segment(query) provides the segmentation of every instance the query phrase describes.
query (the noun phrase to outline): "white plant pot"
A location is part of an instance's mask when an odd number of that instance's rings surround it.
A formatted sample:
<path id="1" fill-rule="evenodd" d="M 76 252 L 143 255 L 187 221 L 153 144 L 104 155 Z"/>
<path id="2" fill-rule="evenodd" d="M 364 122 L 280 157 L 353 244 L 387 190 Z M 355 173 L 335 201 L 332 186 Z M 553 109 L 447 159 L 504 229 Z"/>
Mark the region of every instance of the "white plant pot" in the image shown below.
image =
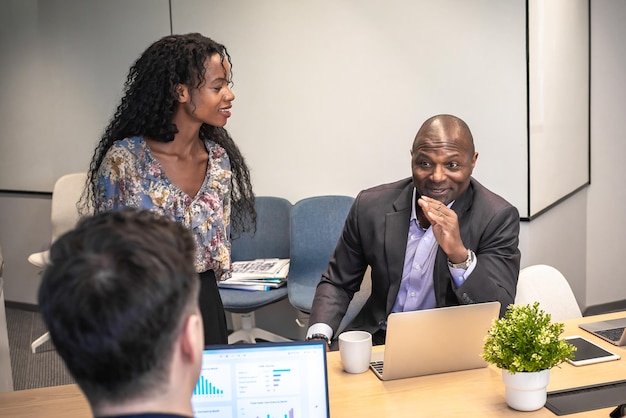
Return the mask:
<path id="1" fill-rule="evenodd" d="M 505 395 L 506 403 L 512 408 L 521 411 L 532 411 L 540 409 L 545 405 L 547 398 L 547 386 L 549 382 L 550 370 L 548 369 L 537 372 L 525 372 L 511 373 L 503 369 L 502 372 L 502 377 L 505 387 Z"/>

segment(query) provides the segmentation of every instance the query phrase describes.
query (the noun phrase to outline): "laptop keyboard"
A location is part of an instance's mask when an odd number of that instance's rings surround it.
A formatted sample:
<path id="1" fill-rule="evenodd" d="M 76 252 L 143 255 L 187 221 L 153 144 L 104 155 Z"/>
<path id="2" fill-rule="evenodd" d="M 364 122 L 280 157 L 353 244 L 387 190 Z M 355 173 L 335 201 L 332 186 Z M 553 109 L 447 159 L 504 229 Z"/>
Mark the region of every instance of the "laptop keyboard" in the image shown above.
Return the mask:
<path id="1" fill-rule="evenodd" d="M 383 372 L 383 361 L 373 361 L 370 364 L 381 376 Z"/>
<path id="2" fill-rule="evenodd" d="M 597 334 L 602 336 L 612 341 L 616 341 L 616 342 L 620 340 L 624 332 L 624 327 L 620 328 L 617 328 L 605 330 L 602 330 L 596 331 Z"/>

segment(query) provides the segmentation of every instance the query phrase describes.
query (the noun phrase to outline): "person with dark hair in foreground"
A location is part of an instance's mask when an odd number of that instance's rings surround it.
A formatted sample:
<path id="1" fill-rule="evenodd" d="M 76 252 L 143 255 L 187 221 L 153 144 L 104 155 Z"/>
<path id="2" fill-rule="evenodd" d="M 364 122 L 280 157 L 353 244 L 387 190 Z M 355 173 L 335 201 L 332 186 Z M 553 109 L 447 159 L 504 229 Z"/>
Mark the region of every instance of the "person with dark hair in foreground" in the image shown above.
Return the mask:
<path id="1" fill-rule="evenodd" d="M 190 232 L 180 224 L 150 212 L 125 209 L 114 212 L 107 212 L 82 219 L 74 229 L 61 236 L 51 247 L 49 264 L 43 273 L 38 299 L 40 310 L 54 345 L 74 379 L 87 397 L 93 413 L 96 417 L 147 416 L 171 417 L 193 416 L 191 397 L 200 373 L 204 343 L 202 319 L 198 306 L 199 281 L 194 266 L 195 245 Z"/>
<path id="2" fill-rule="evenodd" d="M 359 291 L 367 266 L 371 267 L 372 290 L 367 302 L 345 330 L 365 330 L 373 334 L 373 344 L 385 344 L 387 318 L 390 313 L 492 301 L 501 302 L 500 316 L 514 300 L 521 256 L 518 248 L 520 224 L 518 210 L 504 199 L 487 189 L 471 176 L 479 153 L 475 151 L 472 133 L 464 121 L 452 115 L 437 115 L 426 120 L 417 132 L 410 151 L 412 177 L 362 191 L 356 199 L 349 213 L 340 240 L 315 292 L 307 338 L 331 341 L 355 292 Z"/>

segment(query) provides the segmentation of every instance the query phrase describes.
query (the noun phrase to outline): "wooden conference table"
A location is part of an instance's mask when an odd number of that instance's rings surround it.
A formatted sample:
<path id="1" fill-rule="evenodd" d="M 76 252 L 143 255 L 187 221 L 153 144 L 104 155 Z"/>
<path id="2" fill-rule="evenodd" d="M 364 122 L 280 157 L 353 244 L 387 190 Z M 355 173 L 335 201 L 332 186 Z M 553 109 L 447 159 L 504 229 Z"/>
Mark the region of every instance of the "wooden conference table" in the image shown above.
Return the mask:
<path id="1" fill-rule="evenodd" d="M 395 417 L 507 417 L 511 416 L 540 417 L 556 417 L 553 413 L 545 408 L 532 412 L 518 412 L 507 407 L 504 397 L 504 388 L 501 378 L 501 371 L 492 365 L 487 368 L 382 382 L 371 372 L 354 375 L 343 372 L 338 351 L 327 354 L 331 417 L 375 417 L 380 418 Z M 61 386 L 4 393 L 0 394 L 0 417 L 20 418 L 25 417 L 91 417 L 90 409 L 84 397 L 76 385 Z M 565 321 L 565 335 L 581 335 L 622 356 L 621 360 L 577 367 L 572 366 L 566 363 L 552 369 L 548 389 L 550 391 L 626 379 L 626 347 L 615 347 L 577 328 L 578 323 L 626 316 L 626 312 L 614 313 Z M 572 418 L 585 417 L 608 417 L 612 407 L 567 416 Z"/>

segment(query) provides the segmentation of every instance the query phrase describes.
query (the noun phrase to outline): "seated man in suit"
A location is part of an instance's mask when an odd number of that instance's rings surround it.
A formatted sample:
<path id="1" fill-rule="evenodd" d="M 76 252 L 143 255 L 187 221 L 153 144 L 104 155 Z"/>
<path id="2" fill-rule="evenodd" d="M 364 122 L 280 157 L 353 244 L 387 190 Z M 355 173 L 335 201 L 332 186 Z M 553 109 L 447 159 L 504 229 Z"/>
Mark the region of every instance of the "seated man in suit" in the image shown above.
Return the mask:
<path id="1" fill-rule="evenodd" d="M 464 121 L 452 115 L 439 115 L 426 120 L 417 133 L 411 149 L 412 177 L 362 191 L 357 197 L 349 213 L 339 242 L 315 292 L 307 338 L 331 340 L 340 323 L 355 292 L 359 290 L 367 267 L 371 266 L 372 294 L 345 330 L 363 330 L 373 333 L 373 344 L 384 344 L 387 317 L 390 313 L 499 300 L 501 304 L 501 316 L 514 300 L 520 263 L 520 253 L 518 248 L 519 216 L 517 209 L 471 177 L 478 155 L 475 151 L 472 134 Z"/>
<path id="2" fill-rule="evenodd" d="M 126 416 L 193 417 L 191 397 L 200 373 L 204 340 L 202 319 L 198 306 L 199 281 L 194 266 L 195 245 L 189 231 L 178 223 L 161 218 L 156 214 L 128 209 L 120 211 L 103 213 L 80 221 L 75 228 L 55 241 L 50 250 L 50 263 L 44 271 L 38 297 L 41 312 L 54 344 L 70 372 L 88 399 L 94 415 L 100 417 Z"/>

